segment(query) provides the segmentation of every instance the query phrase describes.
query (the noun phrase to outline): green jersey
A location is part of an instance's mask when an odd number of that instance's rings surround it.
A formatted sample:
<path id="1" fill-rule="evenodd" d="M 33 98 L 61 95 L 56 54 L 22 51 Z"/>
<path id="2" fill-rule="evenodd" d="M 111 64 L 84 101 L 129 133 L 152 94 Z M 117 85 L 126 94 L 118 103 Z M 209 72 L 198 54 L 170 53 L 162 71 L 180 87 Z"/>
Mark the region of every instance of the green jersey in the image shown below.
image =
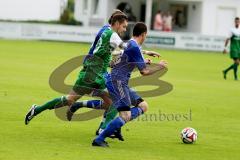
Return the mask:
<path id="1" fill-rule="evenodd" d="M 105 88 L 105 84 L 104 75 L 107 71 L 111 58 L 111 54 L 113 50 L 122 44 L 122 40 L 121 39 L 116 32 L 115 32 L 110 28 L 104 31 L 101 36 L 97 43 L 95 50 L 93 51 L 93 55 L 88 55 L 85 60 L 83 65 L 83 69 L 80 72 L 77 80 L 74 86 L 73 90 L 81 95 L 86 94 L 87 94 L 93 90 L 91 89 L 103 89 Z"/>
<path id="2" fill-rule="evenodd" d="M 97 76 L 102 77 L 105 72 L 106 74 L 111 58 L 111 54 L 113 50 L 119 46 L 122 42 L 121 38 L 118 35 L 118 34 L 111 29 L 108 29 L 104 31 L 101 36 L 97 43 L 96 47 L 93 52 L 93 56 L 91 56 L 85 61 L 84 66 L 89 73 L 87 74 L 94 74 Z M 91 77 L 94 78 L 94 76 Z"/>
<path id="3" fill-rule="evenodd" d="M 107 69 L 109 65 L 109 63 L 111 59 L 111 54 L 113 50 L 119 46 L 122 42 L 122 41 L 118 35 L 117 33 L 110 29 L 108 29 L 104 31 L 96 46 L 95 50 L 93 51 L 93 55 L 98 58 L 101 59 L 100 62 L 102 64 L 101 68 L 103 73 L 107 72 Z"/>
<path id="4" fill-rule="evenodd" d="M 233 58 L 240 58 L 240 28 L 234 28 L 230 30 L 232 31 L 231 32 L 229 38 L 230 36 L 230 57 Z"/>

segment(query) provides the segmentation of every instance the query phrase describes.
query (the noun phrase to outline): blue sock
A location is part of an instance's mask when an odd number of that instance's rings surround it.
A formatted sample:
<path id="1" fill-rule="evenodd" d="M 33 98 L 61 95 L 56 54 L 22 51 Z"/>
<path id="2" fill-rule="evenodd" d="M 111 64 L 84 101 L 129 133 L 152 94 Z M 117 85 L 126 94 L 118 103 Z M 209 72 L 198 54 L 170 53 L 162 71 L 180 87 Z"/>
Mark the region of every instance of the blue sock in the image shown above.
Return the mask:
<path id="1" fill-rule="evenodd" d="M 103 109 L 102 106 L 103 102 L 100 100 L 86 100 L 88 101 L 83 101 L 77 102 L 72 105 L 70 109 L 71 112 L 76 112 L 78 109 L 83 107 L 95 109 Z"/>
<path id="2" fill-rule="evenodd" d="M 122 127 L 125 123 L 125 121 L 120 117 L 118 117 L 116 118 L 110 122 L 106 128 L 95 140 L 95 141 L 99 141 L 101 142 L 105 140 L 105 138 L 113 134 L 115 130 L 116 130 Z"/>
<path id="3" fill-rule="evenodd" d="M 107 137 L 113 134 L 115 130 L 119 129 L 120 128 L 126 123 L 121 117 L 118 117 L 116 118 L 110 122 L 106 128 L 95 140 L 98 141 L 104 141 L 106 137 Z M 142 109 L 139 107 L 134 107 L 130 109 L 131 113 L 131 120 L 135 119 L 136 118 L 142 114 L 144 113 Z"/>
<path id="4" fill-rule="evenodd" d="M 143 110 L 139 107 L 134 107 L 130 109 L 131 113 L 131 120 L 132 120 L 138 117 L 139 116 L 144 113 Z"/>
<path id="5" fill-rule="evenodd" d="M 91 100 L 87 101 L 86 105 L 84 107 L 96 109 L 103 109 L 102 104 L 103 106 L 103 104 L 102 100 Z"/>

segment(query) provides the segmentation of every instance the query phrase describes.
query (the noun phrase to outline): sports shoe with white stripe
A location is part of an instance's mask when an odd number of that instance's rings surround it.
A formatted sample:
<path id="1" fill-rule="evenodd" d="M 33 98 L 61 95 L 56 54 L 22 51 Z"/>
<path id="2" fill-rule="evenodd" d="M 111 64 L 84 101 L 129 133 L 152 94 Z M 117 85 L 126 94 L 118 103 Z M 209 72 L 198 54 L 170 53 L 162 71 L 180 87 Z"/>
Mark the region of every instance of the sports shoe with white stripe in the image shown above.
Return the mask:
<path id="1" fill-rule="evenodd" d="M 101 147 L 109 147 L 108 143 L 106 141 L 98 142 L 95 140 L 92 142 L 92 146 Z"/>
<path id="2" fill-rule="evenodd" d="M 121 128 L 117 130 L 115 130 L 113 134 L 108 137 L 114 139 L 116 138 L 121 141 L 124 141 L 124 139 L 121 133 Z M 100 128 L 96 131 L 96 134 L 97 136 L 103 132 L 105 130 Z"/>
<path id="3" fill-rule="evenodd" d="M 30 109 L 25 118 L 25 125 L 28 125 L 31 120 L 32 118 L 33 120 L 33 118 L 35 115 L 34 116 L 35 112 L 34 111 L 37 106 L 38 105 L 33 104 L 35 105 L 32 105 L 31 109 Z"/>

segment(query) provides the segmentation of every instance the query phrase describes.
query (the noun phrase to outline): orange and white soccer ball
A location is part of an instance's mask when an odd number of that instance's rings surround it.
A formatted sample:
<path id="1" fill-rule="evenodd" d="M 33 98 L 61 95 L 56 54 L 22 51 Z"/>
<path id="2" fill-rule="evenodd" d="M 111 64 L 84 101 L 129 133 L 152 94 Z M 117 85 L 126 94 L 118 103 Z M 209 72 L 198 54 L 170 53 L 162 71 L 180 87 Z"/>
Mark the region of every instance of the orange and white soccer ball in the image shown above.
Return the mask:
<path id="1" fill-rule="evenodd" d="M 196 142 L 197 138 L 197 134 L 196 130 L 190 127 L 186 127 L 188 128 L 184 128 L 181 132 L 181 138 L 183 142 L 184 143 L 188 144 L 192 144 L 192 143 Z"/>

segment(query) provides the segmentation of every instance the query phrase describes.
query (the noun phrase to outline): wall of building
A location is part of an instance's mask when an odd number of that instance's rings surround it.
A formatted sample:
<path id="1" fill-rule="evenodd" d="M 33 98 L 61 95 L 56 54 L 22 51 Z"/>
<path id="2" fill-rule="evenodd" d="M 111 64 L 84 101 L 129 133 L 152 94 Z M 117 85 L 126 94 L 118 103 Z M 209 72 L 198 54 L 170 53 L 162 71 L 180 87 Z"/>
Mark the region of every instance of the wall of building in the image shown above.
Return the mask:
<path id="1" fill-rule="evenodd" d="M 88 22 L 88 17 L 90 13 L 89 10 L 89 6 L 91 5 L 89 5 L 87 0 L 75 0 L 75 3 L 74 16 L 77 21 L 80 21 L 84 24 L 82 25 L 86 25 Z"/>
<path id="2" fill-rule="evenodd" d="M 140 20 L 140 12 L 141 4 L 146 2 L 145 1 L 145 0 L 144 1 L 143 3 L 142 0 L 134 0 L 130 1 L 124 0 L 109 0 L 108 2 L 108 6 L 109 6 L 107 10 L 108 10 L 108 17 L 110 16 L 113 10 L 114 9 L 122 2 L 126 2 L 130 4 L 132 8 L 133 14 L 136 16 L 137 20 Z"/>
<path id="3" fill-rule="evenodd" d="M 215 35 L 226 36 L 228 33 L 230 28 L 235 26 L 234 25 L 233 21 L 235 16 L 240 16 L 240 1 L 238 0 L 204 0 L 203 6 L 202 17 L 202 34 L 209 35 Z"/>
<path id="4" fill-rule="evenodd" d="M 109 5 L 108 0 L 75 0 L 75 11 L 74 16 L 77 21 L 81 21 L 82 22 L 84 26 L 100 26 L 107 22 L 107 17 Z"/>
<path id="5" fill-rule="evenodd" d="M 233 25 L 233 21 L 235 16 L 240 16 L 240 0 L 153 0 L 153 13 L 152 17 L 154 17 L 155 12 L 159 9 L 166 11 L 168 10 L 171 4 L 178 3 L 183 3 L 188 5 L 188 18 L 187 16 L 188 23 L 186 29 L 183 31 L 188 32 L 199 33 L 207 35 L 216 35 L 225 36 Z M 61 14 L 62 4 L 64 0 L 6 0 L 4 1 L 0 1 L 0 19 L 5 20 L 41 20 L 46 21 L 55 20 L 59 20 Z M 83 22 L 85 26 L 95 22 L 101 25 L 106 23 L 114 8 L 121 2 L 128 2 L 132 7 L 133 12 L 139 21 L 140 20 L 141 10 L 140 12 L 141 4 L 146 4 L 146 0 L 136 0 L 132 1 L 122 0 L 75 0 L 75 18 L 79 21 Z"/>
<path id="6" fill-rule="evenodd" d="M 132 8 L 132 10 L 134 14 L 137 18 L 137 20 L 140 20 L 140 12 L 141 4 L 145 4 L 145 0 L 128 1 L 126 0 L 75 0 L 75 11 L 74 16 L 76 19 L 77 20 L 83 22 L 84 26 L 88 26 L 91 20 L 91 19 L 96 20 L 103 21 L 103 23 L 107 23 L 108 19 L 111 15 L 114 9 L 116 9 L 117 5 L 121 3 L 122 2 L 126 2 L 130 4 Z M 98 7 L 94 7 L 97 1 L 98 1 Z"/>
<path id="7" fill-rule="evenodd" d="M 1 0 L 0 3 L 0 19 L 3 20 L 39 20 L 46 21 L 55 20 L 59 20 L 61 13 L 61 0 Z"/>
<path id="8" fill-rule="evenodd" d="M 201 33 L 202 29 L 201 27 L 202 19 L 202 2 L 190 2 L 188 7 L 188 20 L 187 18 L 188 22 L 187 29 L 188 32 L 197 33 Z"/>

